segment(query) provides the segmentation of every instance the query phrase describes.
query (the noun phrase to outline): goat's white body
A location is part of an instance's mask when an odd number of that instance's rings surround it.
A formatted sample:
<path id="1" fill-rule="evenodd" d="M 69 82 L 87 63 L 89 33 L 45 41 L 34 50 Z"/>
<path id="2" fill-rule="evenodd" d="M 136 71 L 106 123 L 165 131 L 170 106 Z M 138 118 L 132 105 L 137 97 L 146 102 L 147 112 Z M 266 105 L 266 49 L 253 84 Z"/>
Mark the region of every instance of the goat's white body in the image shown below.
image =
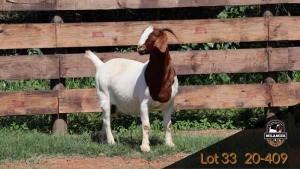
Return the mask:
<path id="1" fill-rule="evenodd" d="M 273 128 L 269 127 L 269 133 L 277 133 L 277 130 L 275 129 L 271 129 Z"/>
<path id="2" fill-rule="evenodd" d="M 165 141 L 168 146 L 174 146 L 172 139 L 170 130 L 171 120 L 171 114 L 173 110 L 174 98 L 178 90 L 178 81 L 176 75 L 174 78 L 174 82 L 172 88 L 171 98 L 166 103 L 162 103 L 153 100 L 149 92 L 149 88 L 146 84 L 144 73 L 149 62 L 143 63 L 122 58 L 114 59 L 104 63 L 94 54 L 90 51 L 86 51 L 85 57 L 90 59 L 94 64 L 96 68 L 96 85 L 97 93 L 100 99 L 100 104 L 104 114 L 102 133 L 102 138 L 106 137 L 109 144 L 115 144 L 114 138 L 111 131 L 110 118 L 112 105 L 116 106 L 116 112 L 121 112 L 127 114 L 133 114 L 140 115 L 142 123 L 143 135 L 143 139 L 141 147 L 141 151 L 150 151 L 149 136 L 150 127 L 149 118 L 149 112 L 154 109 L 158 109 L 162 110 L 165 129 Z"/>
<path id="3" fill-rule="evenodd" d="M 146 67 L 149 62 L 143 63 L 127 59 L 117 58 L 118 59 L 113 59 L 100 66 L 96 74 L 96 79 L 97 89 L 104 94 L 108 95 L 109 101 L 107 97 L 102 98 L 100 93 L 101 105 L 107 103 L 105 102 L 110 102 L 111 105 L 115 105 L 117 107 L 117 111 L 127 114 L 140 114 L 141 110 L 141 104 L 147 104 L 149 110 L 158 109 L 164 109 L 169 106 L 174 99 L 177 92 L 178 84 L 177 77 L 175 76 L 175 81 L 172 86 L 172 90 L 171 99 L 165 103 L 161 103 L 153 100 L 150 95 L 148 86 L 146 84 L 144 73 Z"/>

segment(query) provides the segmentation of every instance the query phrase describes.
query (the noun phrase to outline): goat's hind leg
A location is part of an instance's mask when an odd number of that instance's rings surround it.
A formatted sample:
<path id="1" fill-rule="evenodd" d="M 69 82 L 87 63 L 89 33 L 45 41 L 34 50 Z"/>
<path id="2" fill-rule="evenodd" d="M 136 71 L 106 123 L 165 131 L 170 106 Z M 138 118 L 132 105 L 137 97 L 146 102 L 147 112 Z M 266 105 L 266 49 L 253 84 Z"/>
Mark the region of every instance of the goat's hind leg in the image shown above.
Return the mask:
<path id="1" fill-rule="evenodd" d="M 106 137 L 108 144 L 115 144 L 114 138 L 111 131 L 111 106 L 110 101 L 108 96 L 104 94 L 100 94 L 101 102 L 101 107 L 103 111 L 103 120 L 102 135 L 102 139 L 106 139 L 104 138 Z"/>

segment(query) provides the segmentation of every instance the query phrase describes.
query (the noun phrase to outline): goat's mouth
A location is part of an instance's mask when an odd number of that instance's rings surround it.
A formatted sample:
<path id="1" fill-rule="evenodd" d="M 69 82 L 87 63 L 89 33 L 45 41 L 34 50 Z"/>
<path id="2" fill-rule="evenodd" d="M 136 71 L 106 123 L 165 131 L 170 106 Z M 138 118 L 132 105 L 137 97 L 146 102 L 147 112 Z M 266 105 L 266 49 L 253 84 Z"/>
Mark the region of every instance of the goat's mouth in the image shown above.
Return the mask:
<path id="1" fill-rule="evenodd" d="M 138 53 L 141 55 L 149 54 L 150 53 L 146 50 L 139 50 L 138 48 Z"/>

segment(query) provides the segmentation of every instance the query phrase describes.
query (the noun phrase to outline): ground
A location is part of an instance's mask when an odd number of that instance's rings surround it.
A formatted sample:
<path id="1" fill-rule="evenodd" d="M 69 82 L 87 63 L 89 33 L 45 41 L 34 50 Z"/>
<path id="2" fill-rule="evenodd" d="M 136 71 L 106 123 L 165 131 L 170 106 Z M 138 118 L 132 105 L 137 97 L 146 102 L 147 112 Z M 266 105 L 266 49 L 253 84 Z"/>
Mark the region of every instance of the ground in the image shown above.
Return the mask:
<path id="1" fill-rule="evenodd" d="M 183 158 L 189 154 L 179 153 L 174 155 L 164 157 L 159 160 L 148 161 L 144 159 L 134 159 L 119 157 L 100 157 L 96 158 L 66 157 L 44 158 L 34 163 L 31 162 L 13 163 L 6 164 L 0 167 L 12 169 L 18 169 L 22 168 L 26 169 L 30 168 L 63 169 L 95 169 L 104 168 L 108 169 L 123 168 L 162 168 L 171 164 Z"/>
<path id="2" fill-rule="evenodd" d="M 54 169 L 94 169 L 105 168 L 109 169 L 122 168 L 162 168 L 182 159 L 190 154 L 178 153 L 177 154 L 165 156 L 158 160 L 149 161 L 145 159 L 136 159 L 120 157 L 100 157 L 94 158 L 72 157 L 57 157 L 49 158 L 41 157 L 37 159 L 31 159 L 24 162 L 14 163 L 6 163 L 1 166 L 0 165 L 0 169 L 4 168 L 13 169 L 27 169 L 31 168 Z M 194 131 L 182 132 L 183 134 L 216 135 L 231 135 L 236 133 L 240 130 L 202 130 L 198 131 Z"/>

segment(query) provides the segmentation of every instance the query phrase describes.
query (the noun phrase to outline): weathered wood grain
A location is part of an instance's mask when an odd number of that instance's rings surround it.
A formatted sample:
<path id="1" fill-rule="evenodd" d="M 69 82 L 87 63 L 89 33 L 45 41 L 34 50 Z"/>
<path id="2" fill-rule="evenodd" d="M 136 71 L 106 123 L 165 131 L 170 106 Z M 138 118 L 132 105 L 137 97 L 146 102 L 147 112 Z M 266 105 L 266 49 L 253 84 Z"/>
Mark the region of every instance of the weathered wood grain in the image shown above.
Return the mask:
<path id="1" fill-rule="evenodd" d="M 213 109 L 234 108 L 241 108 L 262 107 L 266 107 L 269 101 L 270 103 L 270 98 L 267 94 L 267 87 L 263 84 L 253 84 L 249 85 L 227 85 L 205 86 L 188 86 L 180 87 L 179 93 L 176 98 L 175 103 L 175 109 Z"/>
<path id="2" fill-rule="evenodd" d="M 177 51 L 171 52 L 172 60 L 175 66 L 175 68 L 178 74 L 204 74 L 227 73 L 237 73 L 264 72 L 268 70 L 268 60 L 267 55 L 264 49 L 241 49 L 237 50 L 211 50 L 193 51 L 181 52 Z"/>
<path id="3" fill-rule="evenodd" d="M 0 92 L 0 99 L 1 97 L 0 104 L 0 116 L 24 115 L 32 115 L 53 114 L 57 114 L 58 112 L 58 96 L 57 91 L 33 91 L 27 92 L 19 91 L 17 92 Z"/>
<path id="4" fill-rule="evenodd" d="M 300 83 L 285 83 L 283 84 L 274 84 L 270 85 L 266 84 L 250 84 L 228 85 L 202 86 L 182 86 L 179 88 L 179 92 L 175 99 L 175 109 L 181 110 L 194 109 L 213 109 L 236 108 L 268 107 L 269 104 L 273 106 L 292 106 L 300 103 L 300 99 L 299 95 L 300 91 Z M 101 111 L 95 89 L 76 89 L 72 90 L 64 90 L 60 95 L 60 113 L 87 112 L 97 112 Z"/>
<path id="5" fill-rule="evenodd" d="M 269 24 L 269 39 L 270 41 L 283 40 L 288 40 L 289 37 L 288 37 L 290 29 L 289 28 L 289 18 L 291 17 L 282 16 L 284 17 L 270 17 Z"/>
<path id="6" fill-rule="evenodd" d="M 280 71 L 289 71 L 287 70 L 295 71 L 300 70 L 300 58 L 298 54 L 300 51 L 300 47 L 294 47 L 290 48 L 247 49 L 227 50 L 190 51 L 172 51 L 170 52 L 175 69 L 178 75 L 195 74 L 203 74 L 226 73 L 246 73 L 257 72 Z M 83 57 L 84 54 L 70 54 L 68 55 L 63 55 L 61 61 L 61 76 L 66 78 L 71 77 L 93 77 L 95 74 L 95 69 L 93 63 Z M 130 52 L 126 53 L 95 53 L 104 62 L 114 58 L 125 58 L 145 62 L 148 60 L 148 56 L 141 56 L 134 52 Z"/>
<path id="7" fill-rule="evenodd" d="M 36 79 L 51 79 L 58 78 L 60 77 L 59 72 L 59 55 L 47 55 L 43 56 L 1 56 L 0 59 L 0 79 L 3 80 L 15 80 Z"/>
<path id="8" fill-rule="evenodd" d="M 295 71 L 300 70 L 300 59 L 299 55 L 300 51 L 300 47 L 293 47 L 289 48 L 248 49 L 226 50 L 181 51 L 171 51 L 172 60 L 178 75 L 197 74 L 233 73 L 247 73 L 256 72 L 279 71 Z M 95 69 L 93 64 L 88 59 L 84 58 L 83 54 L 65 54 L 53 55 L 31 56 L 4 56 L 0 57 L 0 79 L 5 80 L 43 79 L 55 79 L 61 77 L 65 78 L 76 77 L 93 77 L 95 74 Z M 104 62 L 114 58 L 125 58 L 139 61 L 144 63 L 148 60 L 148 56 L 141 56 L 135 52 L 122 53 L 122 52 L 96 53 Z"/>
<path id="9" fill-rule="evenodd" d="M 171 53 L 172 61 L 175 67 L 175 71 L 180 75 L 193 74 L 200 74 L 223 73 L 235 73 L 258 72 L 266 72 L 268 69 L 268 58 L 265 49 L 244 49 L 240 50 L 221 50 L 199 51 L 172 51 Z M 71 54 L 69 55 L 62 55 L 61 64 L 61 76 L 66 78 L 69 77 L 91 77 L 95 75 L 95 69 L 93 63 L 83 57 L 84 54 Z M 144 63 L 148 60 L 148 56 L 141 56 L 135 52 L 131 52 L 127 53 L 97 53 L 98 57 L 105 62 L 113 58 L 125 58 L 139 61 Z"/>
<path id="10" fill-rule="evenodd" d="M 158 27 L 168 27 L 172 28 L 179 38 L 179 42 L 169 33 L 169 42 L 172 44 L 199 43 L 216 42 L 244 42 L 274 40 L 296 40 L 300 39 L 299 25 L 300 17 L 293 17 L 252 18 L 219 19 L 203 20 L 183 20 L 161 21 L 126 22 L 82 23 L 54 24 L 0 24 L 0 49 L 36 48 L 72 47 L 110 46 L 136 45 L 140 37 L 141 32 L 150 25 L 154 25 Z"/>
<path id="11" fill-rule="evenodd" d="M 102 111 L 99 105 L 99 100 L 95 89 L 75 89 L 71 90 L 63 90 L 59 91 L 59 112 L 62 113 L 67 113 L 86 112 L 97 112 Z"/>
<path id="12" fill-rule="evenodd" d="M 273 97 L 272 98 L 274 102 L 270 102 L 270 106 L 272 107 L 276 107 L 290 105 L 290 102 L 289 95 L 293 96 L 293 94 L 291 93 L 289 93 L 289 87 L 292 86 L 292 82 L 291 84 L 280 84 L 282 85 L 276 84 L 271 84 L 268 86 L 272 89 L 270 90 Z"/>
<path id="13" fill-rule="evenodd" d="M 44 10 L 96 10 L 100 9 L 104 10 L 115 9 L 122 9 L 129 8 L 133 9 L 152 8 L 166 8 L 189 7 L 211 6 L 244 5 L 258 5 L 269 4 L 292 3 L 300 3 L 296 0 L 253 0 L 249 1 L 233 0 L 213 0 L 215 1 L 207 0 L 178 0 L 174 1 L 156 0 L 103 0 L 100 1 L 96 0 L 34 0 L 0 0 L 0 10 L 5 11 L 23 11 L 28 10 L 32 11 L 39 10 L 37 11 Z"/>
<path id="14" fill-rule="evenodd" d="M 272 90 L 272 97 L 273 103 L 272 101 L 271 106 L 278 106 L 276 107 L 285 106 L 294 106 L 299 104 L 300 102 L 300 83 L 296 82 L 298 83 L 291 83 L 279 84 L 275 84 L 271 85 Z"/>
<path id="15" fill-rule="evenodd" d="M 265 49 L 267 50 L 269 58 L 268 63 L 269 61 L 268 71 L 285 71 L 290 70 L 289 65 L 289 48 L 269 48 Z"/>
<path id="16" fill-rule="evenodd" d="M 290 47 L 288 51 L 289 51 L 289 70 L 300 70 L 300 47 Z"/>
<path id="17" fill-rule="evenodd" d="M 202 86 L 180 86 L 178 94 L 175 99 L 175 109 L 179 110 L 200 109 L 213 109 L 236 108 L 243 108 L 266 107 L 270 104 L 272 106 L 292 106 L 300 103 L 300 85 L 299 81 L 294 83 L 272 84 L 271 86 L 267 84 L 250 84 L 228 85 Z M 87 112 L 100 112 L 101 110 L 95 89 L 76 89 L 72 90 L 65 90 L 60 95 L 60 113 Z"/>
<path id="18" fill-rule="evenodd" d="M 55 26 L 54 24 L 0 24 L 0 49 L 4 49 L 33 48 L 52 48 L 56 47 Z"/>
<path id="19" fill-rule="evenodd" d="M 52 10 L 56 10 L 57 8 L 57 1 L 55 0 L 0 0 L 0 11 L 35 11 Z"/>
<path id="20" fill-rule="evenodd" d="M 299 40 L 300 38 L 300 16 L 297 16 L 293 17 L 288 17 L 287 21 L 288 23 L 288 40 Z"/>
<path id="21" fill-rule="evenodd" d="M 128 8 L 132 9 L 155 8 L 168 8 L 189 7 L 212 6 L 216 6 L 239 5 L 252 5 L 269 4 L 288 3 L 290 0 L 267 0 L 269 1 L 261 0 L 242 1 L 238 0 L 217 0 L 213 1 L 209 0 L 178 0 L 174 1 L 156 0 L 150 0 L 152 1 L 146 0 L 102 0 L 100 4 L 99 1 L 93 0 L 84 0 L 86 1 L 78 0 L 73 0 L 71 3 L 70 0 L 62 0 L 58 2 L 58 10 L 62 10 L 67 9 L 67 10 L 90 9 L 124 9 Z"/>
<path id="22" fill-rule="evenodd" d="M 280 40 L 299 40 L 300 38 L 300 16 L 296 16 L 290 17 L 283 16 L 281 17 L 271 17 L 269 23 L 269 40 L 273 41 Z"/>
<path id="23" fill-rule="evenodd" d="M 300 103 L 300 99 L 299 95 L 300 91 L 300 82 L 293 82 L 295 83 L 271 84 L 250 84 L 228 85 L 202 86 L 182 86 L 179 88 L 179 92 L 175 99 L 175 109 L 181 110 L 196 109 L 213 109 L 236 108 L 243 108 L 266 107 L 270 104 L 272 106 L 292 106 Z M 59 113 L 100 112 L 99 100 L 95 89 L 74 89 L 72 90 L 46 91 L 14 92 L 0 92 L 1 101 L 0 102 L 0 116 L 25 115 L 56 114 L 59 110 Z"/>
<path id="24" fill-rule="evenodd" d="M 265 85 L 222 85 L 218 86 L 183 86 L 179 88 L 179 93 L 176 97 L 175 102 L 175 109 L 185 110 L 190 109 L 207 109 L 230 108 L 259 107 L 266 107 L 269 100 L 266 94 L 267 90 L 266 91 Z M 97 112 L 101 111 L 97 95 L 95 89 L 77 89 L 73 90 L 67 90 L 63 91 L 60 95 L 59 103 L 60 107 L 60 113 L 87 112 Z"/>
<path id="25" fill-rule="evenodd" d="M 140 37 L 142 30 L 151 25 L 159 27 L 167 27 L 172 28 L 179 40 L 178 42 L 172 35 L 169 35 L 169 43 L 173 44 L 184 43 L 194 43 L 217 42 L 241 42 L 260 41 L 264 41 L 268 39 L 268 20 L 263 18 L 240 18 L 236 19 L 231 19 L 191 20 L 154 21 L 132 22 L 116 22 L 94 23 L 79 23 L 57 24 L 57 47 L 72 47 L 95 46 L 108 46 L 131 45 L 136 45 Z"/>
<path id="26" fill-rule="evenodd" d="M 295 82 L 293 83 L 289 83 L 288 88 L 288 96 L 289 106 L 295 106 L 300 104 L 300 83 L 295 83 Z M 277 105 L 281 105 L 285 106 L 285 105 L 277 103 L 279 104 Z"/>

